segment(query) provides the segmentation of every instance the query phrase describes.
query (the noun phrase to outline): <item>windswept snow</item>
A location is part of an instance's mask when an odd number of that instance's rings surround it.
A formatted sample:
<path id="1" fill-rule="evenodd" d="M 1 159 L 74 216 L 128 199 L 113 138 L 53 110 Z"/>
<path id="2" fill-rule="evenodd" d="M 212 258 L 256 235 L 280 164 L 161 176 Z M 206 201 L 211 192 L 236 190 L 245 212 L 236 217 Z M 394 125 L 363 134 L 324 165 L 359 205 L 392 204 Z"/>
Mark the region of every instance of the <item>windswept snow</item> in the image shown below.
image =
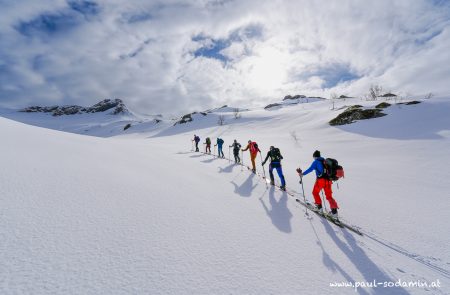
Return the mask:
<path id="1" fill-rule="evenodd" d="M 217 126 L 215 113 L 190 123 L 173 126 L 166 122 L 137 124 L 126 131 L 102 126 L 85 133 L 109 138 L 86 136 L 27 125 L 0 117 L 0 201 L 0 260 L 0 293 L 153 294 L 354 294 L 355 288 L 329 286 L 340 282 L 439 282 L 440 287 L 369 287 L 356 289 L 358 294 L 448 294 L 450 290 L 450 240 L 447 214 L 450 210 L 448 195 L 450 173 L 446 166 L 450 159 L 450 100 L 435 98 L 413 106 L 395 105 L 385 110 L 388 116 L 338 127 L 330 127 L 327 122 L 338 114 L 327 101 L 299 104 L 272 111 L 248 110 L 236 121 L 232 112 L 220 111 L 226 118 L 225 126 Z M 289 188 L 301 192 L 295 167 L 308 168 L 315 148 L 321 150 L 324 156 L 336 158 L 344 166 L 346 178 L 333 188 L 344 220 L 361 227 L 365 235 L 361 237 L 335 226 L 314 215 L 310 219 L 292 197 L 270 187 L 260 178 L 226 160 L 190 151 L 194 132 L 204 140 L 209 135 L 214 143 L 218 135 L 225 140 L 225 153 L 228 157 L 228 146 L 236 137 L 243 145 L 249 139 L 256 140 L 265 155 L 270 145 L 279 147 L 284 157 L 283 168 Z M 36 125 L 75 132 L 73 127 L 89 114 L 74 119 L 45 117 L 41 114 L 6 114 L 2 116 Z M 306 197 L 310 199 L 314 177 L 310 174 L 304 178 Z M 339 102 L 336 108 L 357 103 L 369 106 L 375 103 L 347 99 Z"/>

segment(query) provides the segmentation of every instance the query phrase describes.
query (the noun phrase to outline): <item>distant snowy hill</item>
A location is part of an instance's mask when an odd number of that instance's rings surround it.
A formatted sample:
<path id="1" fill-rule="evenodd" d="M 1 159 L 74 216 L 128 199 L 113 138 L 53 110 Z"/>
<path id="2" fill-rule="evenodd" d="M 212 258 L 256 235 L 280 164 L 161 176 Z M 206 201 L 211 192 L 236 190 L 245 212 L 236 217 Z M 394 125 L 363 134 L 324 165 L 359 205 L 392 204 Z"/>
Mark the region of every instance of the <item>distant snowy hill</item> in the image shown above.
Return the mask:
<path id="1" fill-rule="evenodd" d="M 10 110 L 0 109 L 0 116 L 28 124 L 57 130 L 80 134 L 104 137 L 114 136 L 122 133 L 128 124 L 132 125 L 134 124 L 147 122 L 147 125 L 154 123 L 155 120 L 160 120 L 160 116 L 139 116 L 128 109 L 122 100 L 118 99 L 111 100 L 106 99 L 90 107 L 85 107 L 73 105 L 71 106 L 52 106 L 48 107 L 40 106 L 33 106 L 18 110 Z"/>
<path id="2" fill-rule="evenodd" d="M 450 294 L 450 228 L 447 215 L 450 210 L 448 196 L 450 173 L 445 164 L 450 162 L 450 98 L 438 97 L 408 105 L 386 100 L 392 105 L 383 109 L 384 117 L 356 121 L 346 125 L 330 126 L 329 122 L 350 107 L 360 105 L 362 109 L 372 109 L 385 100 L 371 101 L 348 98 L 333 102 L 324 100 L 294 104 L 269 111 L 262 108 L 243 110 L 236 120 L 234 108 L 213 110 L 205 115 L 197 113 L 191 121 L 177 125 L 175 120 L 136 117 L 133 113 L 113 115 L 102 112 L 55 116 L 45 112 L 30 113 L 0 110 L 0 202 L 1 244 L 0 293 L 159 294 L 356 294 L 393 294 Z M 270 145 L 279 147 L 284 158 L 282 162 L 288 188 L 303 198 L 296 168 L 306 169 L 311 163 L 314 150 L 319 149 L 324 156 L 336 158 L 345 170 L 345 178 L 333 185 L 334 196 L 339 204 L 342 219 L 361 228 L 363 237 L 335 226 L 315 215 L 305 216 L 305 210 L 289 195 L 266 185 L 265 181 L 244 168 L 226 160 L 191 151 L 193 134 L 201 136 L 200 149 L 206 137 L 225 139 L 225 156 L 230 156 L 229 144 L 235 139 L 244 144 L 250 139 L 257 141 L 264 157 Z M 304 179 L 305 199 L 310 200 L 315 177 L 307 174 Z M 258 156 L 258 173 L 267 173 L 267 164 L 264 171 Z M 218 116 L 224 116 L 224 125 L 218 125 Z M 244 155 L 244 164 L 249 164 L 247 151 Z M 357 288 L 344 284 L 367 284 Z M 374 281 L 380 285 L 366 286 Z M 124 131 L 125 124 L 133 125 Z"/>

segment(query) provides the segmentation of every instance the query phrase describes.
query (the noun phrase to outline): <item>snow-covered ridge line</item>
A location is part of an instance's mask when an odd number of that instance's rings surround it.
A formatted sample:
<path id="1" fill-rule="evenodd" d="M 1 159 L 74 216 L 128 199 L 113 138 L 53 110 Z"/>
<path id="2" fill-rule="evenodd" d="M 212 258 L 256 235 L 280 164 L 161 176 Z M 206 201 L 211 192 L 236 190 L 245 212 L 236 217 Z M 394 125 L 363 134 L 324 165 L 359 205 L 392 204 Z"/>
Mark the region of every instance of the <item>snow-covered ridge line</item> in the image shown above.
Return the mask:
<path id="1" fill-rule="evenodd" d="M 54 116 L 71 115 L 86 113 L 92 113 L 103 112 L 111 110 L 110 114 L 116 115 L 121 114 L 129 114 L 129 111 L 121 99 L 105 99 L 92 106 L 88 107 L 84 107 L 76 105 L 58 106 L 51 106 L 47 107 L 37 106 L 33 106 L 29 107 L 19 110 L 19 112 L 34 113 L 40 112 L 41 113 L 50 113 Z"/>

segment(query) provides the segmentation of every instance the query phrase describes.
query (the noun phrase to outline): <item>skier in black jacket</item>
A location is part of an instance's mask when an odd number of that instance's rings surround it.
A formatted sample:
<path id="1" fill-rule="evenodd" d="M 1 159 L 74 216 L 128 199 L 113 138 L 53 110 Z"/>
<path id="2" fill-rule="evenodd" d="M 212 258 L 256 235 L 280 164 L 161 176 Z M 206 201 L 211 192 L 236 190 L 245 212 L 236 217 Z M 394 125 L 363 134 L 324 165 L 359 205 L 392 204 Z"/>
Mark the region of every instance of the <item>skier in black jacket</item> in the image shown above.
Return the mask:
<path id="1" fill-rule="evenodd" d="M 279 149 L 274 147 L 275 146 L 271 146 L 269 151 L 265 159 L 262 163 L 262 165 L 264 165 L 270 156 L 271 162 L 269 166 L 269 172 L 271 181 L 271 185 L 274 185 L 274 180 L 273 169 L 276 169 L 279 177 L 281 181 L 281 186 L 279 187 L 283 190 L 285 190 L 286 185 L 284 176 L 282 170 L 281 161 L 283 158 L 281 154 Z"/>
<path id="2" fill-rule="evenodd" d="M 233 153 L 235 161 L 235 163 L 240 163 L 241 159 L 240 161 L 239 153 L 241 146 L 241 144 L 237 142 L 237 140 L 235 139 L 232 145 L 229 146 L 230 148 L 233 147 Z"/>

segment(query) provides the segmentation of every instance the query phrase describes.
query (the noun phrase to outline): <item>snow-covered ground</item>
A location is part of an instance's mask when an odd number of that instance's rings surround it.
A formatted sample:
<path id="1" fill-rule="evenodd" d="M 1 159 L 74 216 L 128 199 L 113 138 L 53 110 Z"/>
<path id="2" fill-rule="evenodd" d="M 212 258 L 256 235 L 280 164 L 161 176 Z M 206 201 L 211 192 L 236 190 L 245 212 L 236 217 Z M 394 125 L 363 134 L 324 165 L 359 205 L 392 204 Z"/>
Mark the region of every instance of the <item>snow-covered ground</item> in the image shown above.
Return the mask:
<path id="1" fill-rule="evenodd" d="M 354 294 L 355 288 L 329 285 L 344 282 L 394 284 L 400 280 L 404 283 L 439 283 L 439 287 L 369 287 L 356 289 L 358 294 L 450 294 L 450 226 L 447 221 L 450 208 L 448 196 L 450 173 L 447 168 L 450 161 L 450 99 L 434 98 L 415 105 L 395 105 L 385 110 L 387 116 L 333 128 L 326 123 L 341 112 L 340 107 L 357 104 L 372 106 L 379 103 L 348 99 L 337 102 L 333 111 L 329 100 L 285 106 L 271 111 L 259 109 L 243 111 L 241 118 L 236 120 L 232 110 L 195 116 L 193 122 L 174 126 L 172 121 L 138 123 L 132 120 L 133 126 L 124 132 L 122 119 L 95 114 L 57 117 L 2 111 L 0 119 L 0 225 L 0 293 L 151 294 Z M 234 138 L 243 144 L 249 139 L 257 141 L 265 156 L 270 144 L 279 147 L 284 157 L 283 168 L 289 189 L 301 192 L 295 168 L 310 166 L 313 151 L 319 149 L 324 156 L 336 158 L 345 169 L 346 177 L 333 187 L 343 220 L 361 227 L 364 236 L 359 236 L 335 226 L 314 215 L 308 220 L 303 209 L 286 193 L 266 187 L 266 183 L 248 171 L 225 160 L 190 151 L 193 133 L 215 140 L 218 135 L 225 140 L 225 155 Z M 315 176 L 309 175 L 304 178 L 306 197 L 310 199 Z M 225 115 L 225 125 L 217 126 L 217 118 Z M 57 129 L 97 136 L 86 136 L 58 131 Z M 79 129 L 83 122 L 90 122 L 89 128 Z M 44 127 L 25 125 L 17 121 Z"/>

